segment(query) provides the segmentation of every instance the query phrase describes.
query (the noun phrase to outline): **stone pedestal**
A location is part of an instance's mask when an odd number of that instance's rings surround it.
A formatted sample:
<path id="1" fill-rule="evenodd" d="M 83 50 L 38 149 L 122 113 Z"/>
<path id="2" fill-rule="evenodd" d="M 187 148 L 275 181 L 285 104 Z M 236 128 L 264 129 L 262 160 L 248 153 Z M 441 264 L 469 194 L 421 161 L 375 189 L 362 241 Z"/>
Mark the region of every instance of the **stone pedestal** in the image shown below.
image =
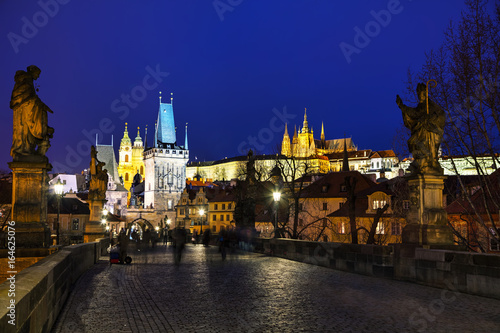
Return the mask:
<path id="1" fill-rule="evenodd" d="M 444 182 L 445 176 L 437 175 L 418 175 L 409 176 L 408 182 L 410 194 L 410 209 L 407 218 L 407 224 L 403 230 L 402 235 L 402 244 L 429 245 L 453 245 L 453 235 L 451 230 L 448 225 L 447 214 L 444 208 L 443 196 Z"/>
<path id="2" fill-rule="evenodd" d="M 102 217 L 102 211 L 104 206 L 105 200 L 91 200 L 89 206 L 90 204 L 90 215 L 89 222 L 85 223 L 84 238 L 84 243 L 96 241 L 96 239 L 105 237 L 106 230 L 105 229 L 105 225 L 101 223 Z"/>
<path id="3" fill-rule="evenodd" d="M 21 247 L 46 247 L 50 246 L 50 230 L 47 226 L 47 208 L 48 180 L 47 171 L 51 171 L 52 167 L 48 162 L 47 158 L 43 156 L 28 156 L 24 159 L 10 162 L 9 166 L 13 173 L 12 196 L 12 221 L 15 221 L 16 242 L 16 246 Z"/>

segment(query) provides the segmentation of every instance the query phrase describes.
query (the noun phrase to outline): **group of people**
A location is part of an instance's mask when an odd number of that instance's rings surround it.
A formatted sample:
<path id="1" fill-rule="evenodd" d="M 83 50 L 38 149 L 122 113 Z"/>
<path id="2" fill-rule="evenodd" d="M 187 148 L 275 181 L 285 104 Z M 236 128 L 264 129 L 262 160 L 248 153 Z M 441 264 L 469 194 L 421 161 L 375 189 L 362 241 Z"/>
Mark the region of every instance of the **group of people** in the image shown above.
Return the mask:
<path id="1" fill-rule="evenodd" d="M 123 262 L 127 256 L 127 251 L 129 242 L 135 243 L 138 251 L 150 248 L 156 248 L 156 243 L 162 239 L 166 246 L 169 240 L 172 244 L 175 263 L 179 264 L 181 259 L 182 253 L 189 236 L 188 232 L 185 228 L 177 227 L 173 229 L 162 229 L 159 235 L 156 230 L 147 228 L 141 234 L 139 229 L 135 228 L 131 229 L 122 228 L 113 243 L 116 243 L 120 253 L 120 262 Z M 250 228 L 228 228 L 230 229 L 221 228 L 215 240 L 223 259 L 226 257 L 226 251 L 234 252 L 238 248 L 242 250 L 249 251 L 253 251 L 253 239 L 256 235 L 254 230 Z M 195 244 L 201 243 L 207 248 L 212 240 L 211 231 L 207 227 L 201 236 L 195 229 L 191 236 L 191 241 Z"/>
<path id="2" fill-rule="evenodd" d="M 138 229 L 134 229 L 131 234 L 131 236 L 132 240 L 136 243 L 137 247 L 138 250 L 151 248 L 155 248 L 156 247 L 156 243 L 158 242 L 160 238 L 157 231 L 153 229 L 146 228 L 142 234 L 142 239 Z"/>

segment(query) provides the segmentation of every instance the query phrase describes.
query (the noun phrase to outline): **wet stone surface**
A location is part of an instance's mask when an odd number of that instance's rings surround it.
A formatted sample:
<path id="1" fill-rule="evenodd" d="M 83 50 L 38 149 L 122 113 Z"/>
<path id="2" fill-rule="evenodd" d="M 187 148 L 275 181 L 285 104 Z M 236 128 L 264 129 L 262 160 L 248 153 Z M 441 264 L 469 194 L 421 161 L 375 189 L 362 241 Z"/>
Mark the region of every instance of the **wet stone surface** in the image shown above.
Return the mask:
<path id="1" fill-rule="evenodd" d="M 175 266 L 171 247 L 160 246 L 153 250 L 128 253 L 134 259 L 131 265 L 109 265 L 108 260 L 102 260 L 83 275 L 76 284 L 51 332 L 293 332 L 500 332 L 500 300 L 496 300 L 402 282 L 357 275 L 297 262 L 250 253 L 229 254 L 224 262 L 214 246 L 207 248 L 192 245 L 186 247 L 180 265 Z"/>

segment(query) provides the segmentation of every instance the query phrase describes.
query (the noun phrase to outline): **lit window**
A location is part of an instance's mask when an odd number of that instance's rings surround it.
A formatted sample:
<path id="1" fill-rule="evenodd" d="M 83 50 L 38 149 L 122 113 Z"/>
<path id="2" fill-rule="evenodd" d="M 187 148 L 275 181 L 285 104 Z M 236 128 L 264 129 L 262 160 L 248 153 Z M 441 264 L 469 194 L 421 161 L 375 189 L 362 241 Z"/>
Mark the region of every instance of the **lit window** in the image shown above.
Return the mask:
<path id="1" fill-rule="evenodd" d="M 125 162 L 129 162 L 129 156 L 127 155 L 125 155 Z M 116 155 L 115 154 L 115 156 L 116 156 Z"/>
<path id="2" fill-rule="evenodd" d="M 79 230 L 79 220 L 78 218 L 74 218 L 72 222 L 72 230 Z"/>
<path id="3" fill-rule="evenodd" d="M 168 210 L 172 210 L 173 208 L 173 200 L 171 199 L 170 198 L 167 202 L 167 208 Z"/>
<path id="4" fill-rule="evenodd" d="M 382 222 L 379 222 L 377 225 L 376 230 L 376 234 L 385 234 L 384 225 Z"/>
<path id="5" fill-rule="evenodd" d="M 384 200 L 374 200 L 373 203 L 373 209 L 383 208 L 386 204 L 386 201 Z"/>
<path id="6" fill-rule="evenodd" d="M 345 230 L 345 222 L 340 222 L 339 225 L 339 232 L 340 234 L 344 234 L 346 233 Z"/>

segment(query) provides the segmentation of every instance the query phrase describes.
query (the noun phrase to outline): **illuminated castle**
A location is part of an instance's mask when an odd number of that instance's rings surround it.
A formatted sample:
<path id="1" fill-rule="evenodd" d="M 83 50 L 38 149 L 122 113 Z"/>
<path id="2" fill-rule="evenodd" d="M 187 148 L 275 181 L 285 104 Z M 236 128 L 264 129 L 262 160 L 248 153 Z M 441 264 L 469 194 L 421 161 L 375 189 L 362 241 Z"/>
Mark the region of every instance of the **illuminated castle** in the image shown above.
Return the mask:
<path id="1" fill-rule="evenodd" d="M 297 132 L 296 126 L 295 128 L 292 140 L 290 139 L 287 128 L 287 124 L 285 124 L 285 130 L 282 142 L 281 150 L 281 154 L 290 157 L 307 157 L 320 156 L 333 153 L 344 151 L 344 143 L 347 147 L 347 152 L 356 151 L 357 147 L 353 143 L 351 138 L 327 140 L 325 140 L 324 127 L 322 123 L 321 136 L 320 140 L 314 139 L 312 127 L 310 130 L 308 124 L 306 111 L 305 109 L 304 120 L 302 126 Z"/>

